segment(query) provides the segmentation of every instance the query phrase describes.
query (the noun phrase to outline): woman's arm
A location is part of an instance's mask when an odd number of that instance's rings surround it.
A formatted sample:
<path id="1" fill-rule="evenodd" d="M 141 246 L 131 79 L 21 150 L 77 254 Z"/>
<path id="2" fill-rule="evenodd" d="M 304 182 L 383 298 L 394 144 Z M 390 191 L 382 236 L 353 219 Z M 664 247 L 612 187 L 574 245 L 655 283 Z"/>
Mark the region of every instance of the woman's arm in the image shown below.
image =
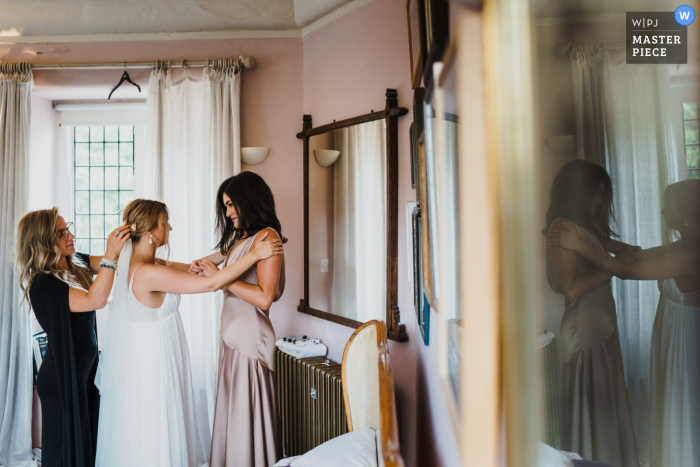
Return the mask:
<path id="1" fill-rule="evenodd" d="M 548 243 L 555 248 L 565 248 L 581 255 L 607 272 L 623 279 L 648 280 L 658 280 L 687 275 L 696 274 L 700 257 L 697 250 L 686 250 L 667 248 L 660 250 L 650 258 L 634 263 L 627 263 L 617 258 L 613 258 L 604 254 L 582 240 L 572 226 L 564 223 L 561 229 L 548 237 Z"/>
<path id="2" fill-rule="evenodd" d="M 71 312 L 87 312 L 97 310 L 105 307 L 109 297 L 115 275 L 116 269 L 106 268 L 100 267 L 98 260 L 97 269 L 97 276 L 87 292 L 83 290 L 71 287 L 69 291 L 69 307 Z M 110 234 L 107 240 L 107 250 L 102 258 L 117 261 L 124 244 L 130 236 L 130 231 L 127 226 L 123 226 Z M 90 257 L 90 266 L 92 270 L 93 257 Z"/>
<path id="3" fill-rule="evenodd" d="M 236 281 L 229 285 L 228 289 L 243 300 L 262 310 L 268 310 L 270 307 L 275 297 L 278 285 L 282 262 L 281 256 L 273 256 L 257 262 L 257 284 L 251 284 L 241 281 Z M 272 229 L 265 229 L 264 232 L 269 233 L 270 237 L 281 242 L 277 233 Z"/>
<path id="4" fill-rule="evenodd" d="M 92 274 L 95 275 L 99 273 L 101 268 L 99 264 L 103 257 L 104 256 L 91 256 L 93 255 L 89 256 L 89 262 L 88 266 Z"/>
<path id="5" fill-rule="evenodd" d="M 209 276 L 202 276 L 190 274 L 169 268 L 165 268 L 155 265 L 147 264 L 139 268 L 139 283 L 138 287 L 143 292 L 166 292 L 182 294 L 191 294 L 213 292 L 229 284 L 259 261 L 274 255 L 282 255 L 282 246 L 280 241 L 274 239 L 269 241 L 261 241 L 247 254 L 232 264 L 220 270 Z"/>
<path id="6" fill-rule="evenodd" d="M 169 262 L 169 263 L 164 260 L 160 258 L 155 258 L 155 263 L 161 266 L 165 266 L 178 271 L 184 272 L 188 272 L 191 266 L 188 264 L 176 262 Z"/>
<path id="7" fill-rule="evenodd" d="M 189 266 L 188 272 L 198 274 L 203 273 L 205 269 L 204 264 L 208 262 L 212 263 L 216 266 L 220 265 L 227 257 L 220 252 L 221 251 L 217 251 L 205 257 L 198 260 L 194 260 Z"/>
<path id="8" fill-rule="evenodd" d="M 582 274 L 577 274 L 576 267 L 576 256 L 575 252 L 556 246 L 548 245 L 555 274 L 557 283 L 567 301 L 571 302 L 577 299 L 596 288 L 611 277 L 611 275 L 601 270 L 597 270 Z"/>

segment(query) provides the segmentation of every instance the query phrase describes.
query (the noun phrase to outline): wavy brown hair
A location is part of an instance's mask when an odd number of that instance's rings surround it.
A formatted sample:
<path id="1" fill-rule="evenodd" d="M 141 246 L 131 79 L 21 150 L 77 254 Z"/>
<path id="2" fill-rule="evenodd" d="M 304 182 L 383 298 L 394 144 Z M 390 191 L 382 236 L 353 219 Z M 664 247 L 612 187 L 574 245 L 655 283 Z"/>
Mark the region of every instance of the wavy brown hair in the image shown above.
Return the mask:
<path id="1" fill-rule="evenodd" d="M 77 286 L 88 290 L 94 281 L 88 265 L 70 255 L 65 258 L 69 266 L 67 271 L 59 268 L 58 264 L 61 257 L 57 243 L 58 239 L 58 210 L 55 208 L 30 212 L 22 217 L 18 225 L 15 244 L 15 266 L 19 275 L 19 283 L 25 300 L 29 300 L 29 291 L 36 278 L 42 274 L 51 275 L 71 286 Z"/>
<path id="2" fill-rule="evenodd" d="M 276 214 L 274 197 L 271 190 L 262 177 L 252 172 L 244 171 L 225 180 L 219 187 L 216 200 L 216 215 L 217 221 L 216 225 L 219 241 L 215 248 L 226 256 L 238 238 L 249 237 L 266 228 L 272 228 L 278 233 L 283 243 L 289 240 L 282 235 L 282 228 Z M 226 207 L 223 201 L 223 194 L 227 195 L 238 212 L 239 229 L 235 228 L 233 222 L 226 215 Z"/>
<path id="3" fill-rule="evenodd" d="M 613 230 L 611 225 L 615 222 L 613 203 L 613 189 L 610 177 L 604 168 L 590 162 L 578 159 L 565 164 L 554 179 L 551 189 L 549 206 L 546 216 L 546 225 L 542 232 L 546 235 L 553 222 L 559 218 L 565 218 L 576 224 L 593 229 L 606 244 L 614 237 L 618 236 Z M 590 213 L 591 202 L 597 187 L 602 181 L 604 186 L 602 197 L 603 202 L 594 215 Z"/>

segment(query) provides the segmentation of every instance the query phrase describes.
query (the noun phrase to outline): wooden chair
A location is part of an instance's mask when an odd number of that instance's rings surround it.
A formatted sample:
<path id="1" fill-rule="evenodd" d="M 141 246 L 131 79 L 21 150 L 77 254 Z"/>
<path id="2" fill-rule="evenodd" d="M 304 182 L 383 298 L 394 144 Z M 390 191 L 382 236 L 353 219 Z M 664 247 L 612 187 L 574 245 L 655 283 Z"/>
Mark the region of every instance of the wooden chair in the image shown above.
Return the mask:
<path id="1" fill-rule="evenodd" d="M 396 415 L 394 386 L 389 356 L 386 327 L 383 321 L 372 320 L 362 325 L 352 334 L 345 347 L 342 362 L 342 379 L 345 407 L 349 431 L 368 427 L 373 429 L 376 434 L 378 467 L 404 467 L 404 462 L 401 456 Z"/>

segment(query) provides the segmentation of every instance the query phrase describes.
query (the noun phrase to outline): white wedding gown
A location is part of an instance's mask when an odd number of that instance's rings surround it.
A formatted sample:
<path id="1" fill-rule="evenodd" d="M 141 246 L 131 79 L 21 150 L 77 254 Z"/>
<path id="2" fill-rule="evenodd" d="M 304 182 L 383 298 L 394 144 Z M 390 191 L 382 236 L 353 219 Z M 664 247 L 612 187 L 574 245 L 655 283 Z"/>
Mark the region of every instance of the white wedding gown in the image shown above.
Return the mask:
<path id="1" fill-rule="evenodd" d="M 180 295 L 167 293 L 163 304 L 157 309 L 148 308 L 137 300 L 132 289 L 133 279 L 126 285 L 132 247 L 129 242 L 120 256 L 112 305 L 109 311 L 105 343 L 96 380 L 101 393 L 96 458 L 96 467 L 202 467 L 209 461 L 210 432 L 196 417 L 188 347 L 179 311 Z"/>
<path id="2" fill-rule="evenodd" d="M 668 279 L 658 282 L 661 294 L 653 329 L 651 355 L 651 420 L 652 426 L 651 467 L 700 467 L 700 290 L 685 294 L 679 290 L 674 279 Z"/>

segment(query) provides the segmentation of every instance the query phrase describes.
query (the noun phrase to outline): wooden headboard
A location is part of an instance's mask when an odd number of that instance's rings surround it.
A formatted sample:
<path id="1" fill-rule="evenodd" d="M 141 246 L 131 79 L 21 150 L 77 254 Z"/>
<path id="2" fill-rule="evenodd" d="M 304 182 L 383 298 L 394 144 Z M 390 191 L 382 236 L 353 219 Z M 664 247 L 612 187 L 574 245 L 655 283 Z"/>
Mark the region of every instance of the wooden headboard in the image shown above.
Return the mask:
<path id="1" fill-rule="evenodd" d="M 379 467 L 405 467 L 400 451 L 393 379 L 388 350 L 386 325 L 382 321 L 372 320 L 359 327 L 347 341 L 342 360 L 342 381 L 346 413 L 349 431 L 366 427 L 372 428 L 376 433 L 377 438 L 378 462 Z"/>

